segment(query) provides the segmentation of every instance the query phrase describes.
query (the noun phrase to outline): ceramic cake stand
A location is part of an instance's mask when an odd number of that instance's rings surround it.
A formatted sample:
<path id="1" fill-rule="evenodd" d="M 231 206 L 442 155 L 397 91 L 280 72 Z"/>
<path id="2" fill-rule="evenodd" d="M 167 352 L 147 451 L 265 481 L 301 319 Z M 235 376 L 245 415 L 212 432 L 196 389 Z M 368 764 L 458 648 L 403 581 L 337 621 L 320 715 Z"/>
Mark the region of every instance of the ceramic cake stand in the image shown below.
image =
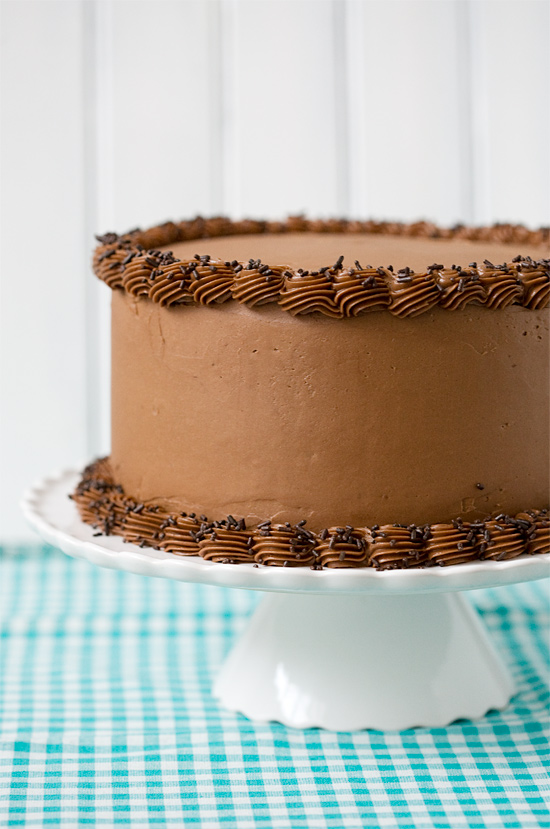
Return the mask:
<path id="1" fill-rule="evenodd" d="M 80 521 L 74 503 L 67 497 L 79 480 L 79 472 L 66 471 L 40 482 L 26 495 L 22 504 L 25 516 L 44 539 L 67 554 L 102 566 L 143 575 L 268 592 L 220 672 L 213 690 L 223 706 L 258 721 L 274 720 L 299 728 L 316 726 L 334 730 L 383 729 L 443 726 L 458 718 L 476 718 L 506 705 L 514 691 L 512 680 L 483 627 L 479 617 L 459 591 L 510 584 L 550 576 L 550 555 L 526 556 L 503 562 L 488 561 L 442 568 L 378 572 L 373 569 L 321 571 L 213 563 L 196 557 L 186 558 L 125 543 L 118 537 L 94 537 L 92 528 Z"/>

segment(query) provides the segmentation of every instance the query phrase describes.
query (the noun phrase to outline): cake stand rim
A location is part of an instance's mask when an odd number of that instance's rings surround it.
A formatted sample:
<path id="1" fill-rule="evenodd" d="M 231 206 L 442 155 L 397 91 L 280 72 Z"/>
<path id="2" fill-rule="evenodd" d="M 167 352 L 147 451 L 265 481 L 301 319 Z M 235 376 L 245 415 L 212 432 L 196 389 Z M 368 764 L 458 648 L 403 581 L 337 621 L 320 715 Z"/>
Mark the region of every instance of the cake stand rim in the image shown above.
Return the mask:
<path id="1" fill-rule="evenodd" d="M 345 594 L 354 593 L 395 595 L 417 593 L 450 592 L 497 587 L 550 577 L 550 554 L 526 555 L 502 562 L 488 561 L 426 569 L 400 569 L 380 572 L 370 568 L 312 570 L 308 568 L 255 567 L 251 564 L 224 564 L 207 561 L 195 556 L 184 557 L 123 542 L 120 536 L 92 538 L 93 528 L 81 521 L 74 505 L 68 497 L 79 479 L 81 469 L 65 468 L 37 480 L 26 491 L 20 501 L 20 506 L 27 521 L 45 541 L 71 557 L 80 558 L 102 567 L 173 580 L 260 591 L 290 593 Z M 64 516 L 82 536 L 59 524 L 59 515 Z M 52 517 L 52 508 L 58 517 Z"/>

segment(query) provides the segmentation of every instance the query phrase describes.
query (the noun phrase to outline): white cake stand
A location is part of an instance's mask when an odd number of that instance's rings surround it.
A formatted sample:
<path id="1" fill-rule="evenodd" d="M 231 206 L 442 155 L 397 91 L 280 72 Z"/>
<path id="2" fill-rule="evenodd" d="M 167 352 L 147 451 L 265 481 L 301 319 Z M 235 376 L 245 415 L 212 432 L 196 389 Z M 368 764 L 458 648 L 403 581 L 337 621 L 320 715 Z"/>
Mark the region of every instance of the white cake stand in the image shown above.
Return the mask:
<path id="1" fill-rule="evenodd" d="M 550 554 L 422 570 L 398 571 L 289 569 L 213 563 L 196 557 L 186 558 L 125 543 L 118 537 L 93 537 L 93 529 L 79 520 L 75 505 L 68 498 L 80 475 L 72 469 L 50 477 L 33 486 L 21 503 L 25 515 L 44 540 L 73 557 L 83 558 L 97 565 L 150 576 L 268 592 L 239 641 L 232 650 L 215 683 L 214 691 L 224 707 L 260 721 L 275 720 L 296 728 L 318 727 L 345 731 L 368 728 L 393 729 L 443 726 L 459 718 L 476 718 L 507 705 L 514 690 L 512 680 L 487 635 L 478 616 L 459 591 L 504 585 L 550 576 Z"/>

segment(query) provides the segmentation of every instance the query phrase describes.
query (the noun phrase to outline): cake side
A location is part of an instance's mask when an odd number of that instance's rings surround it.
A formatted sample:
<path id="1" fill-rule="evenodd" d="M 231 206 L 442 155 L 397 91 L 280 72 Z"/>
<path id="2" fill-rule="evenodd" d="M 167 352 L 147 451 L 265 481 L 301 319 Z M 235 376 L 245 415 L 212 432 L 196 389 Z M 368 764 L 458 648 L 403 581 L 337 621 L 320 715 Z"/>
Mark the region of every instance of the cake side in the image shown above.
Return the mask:
<path id="1" fill-rule="evenodd" d="M 438 308 L 417 318 L 398 320 L 387 314 L 370 314 L 337 323 L 318 315 L 294 319 L 275 306 L 253 311 L 238 305 L 223 308 L 165 309 L 118 292 L 113 295 L 112 370 L 112 468 L 115 479 L 140 501 L 215 516 L 233 514 L 253 523 L 265 520 L 297 522 L 305 518 L 314 530 L 343 523 L 358 526 L 399 522 L 420 524 L 460 517 L 466 520 L 547 504 L 549 490 L 549 357 L 546 314 L 512 306 L 497 313 L 474 306 L 457 315 Z"/>

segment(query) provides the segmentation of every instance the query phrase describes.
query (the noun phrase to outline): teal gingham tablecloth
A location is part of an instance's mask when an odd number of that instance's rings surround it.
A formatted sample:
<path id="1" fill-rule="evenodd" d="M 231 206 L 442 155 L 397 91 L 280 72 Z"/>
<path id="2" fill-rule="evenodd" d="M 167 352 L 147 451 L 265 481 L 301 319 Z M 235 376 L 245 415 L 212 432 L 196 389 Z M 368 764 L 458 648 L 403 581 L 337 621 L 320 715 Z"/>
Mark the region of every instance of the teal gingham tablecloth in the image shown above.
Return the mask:
<path id="1" fill-rule="evenodd" d="M 276 724 L 256 724 L 219 708 L 211 693 L 212 678 L 259 598 L 255 593 L 157 580 L 96 568 L 46 547 L 3 549 L 1 570 L 2 590 L 0 826 L 64 826 L 200 827 L 206 829 L 273 827 L 433 827 L 455 829 L 463 827 L 550 827 L 549 736 L 548 581 L 470 594 L 516 679 L 519 691 L 506 713 L 492 713 L 476 723 L 460 722 L 446 728 L 385 732 L 332 733 L 314 729 L 299 731 Z"/>

